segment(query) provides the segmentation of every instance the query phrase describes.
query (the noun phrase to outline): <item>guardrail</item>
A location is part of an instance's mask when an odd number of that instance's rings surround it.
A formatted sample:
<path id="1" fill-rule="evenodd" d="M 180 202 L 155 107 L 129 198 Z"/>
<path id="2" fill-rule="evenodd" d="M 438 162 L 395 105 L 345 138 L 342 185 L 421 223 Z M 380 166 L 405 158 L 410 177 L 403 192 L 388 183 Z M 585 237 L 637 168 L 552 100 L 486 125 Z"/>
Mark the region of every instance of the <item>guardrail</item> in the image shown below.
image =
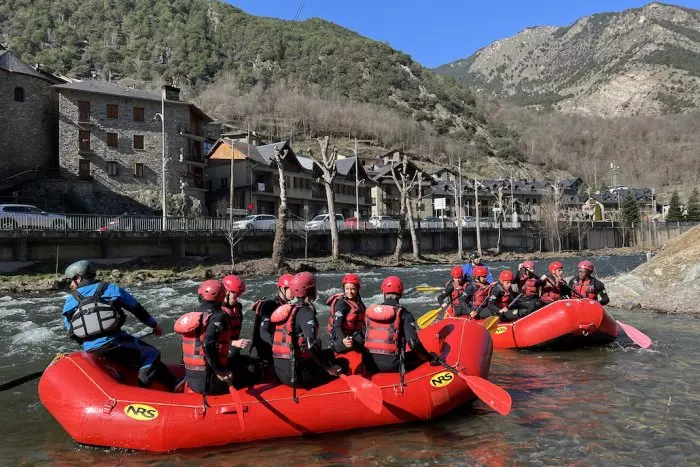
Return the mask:
<path id="1" fill-rule="evenodd" d="M 0 230 L 9 231 L 37 230 L 72 231 L 84 232 L 88 231 L 105 232 L 117 231 L 130 232 L 181 231 L 189 232 L 204 231 L 229 231 L 230 223 L 228 218 L 210 217 L 167 217 L 164 230 L 162 216 L 140 216 L 70 215 L 62 215 L 42 213 L 31 213 L 1 212 L 0 217 Z M 396 231 L 401 227 L 398 219 L 373 223 L 368 221 L 346 221 L 338 224 L 338 230 L 343 231 Z M 260 231 L 274 231 L 276 225 L 268 221 L 250 222 L 236 219 L 233 230 Z M 287 229 L 291 231 L 329 231 L 331 226 L 327 223 L 319 225 L 300 220 L 288 220 Z M 457 227 L 453 221 L 417 221 L 417 226 L 423 229 L 455 231 Z M 481 228 L 498 228 L 497 223 L 490 220 L 480 221 Z M 508 229 L 520 228 L 520 223 L 503 222 L 502 227 Z M 463 229 L 476 229 L 476 222 L 466 222 Z"/>

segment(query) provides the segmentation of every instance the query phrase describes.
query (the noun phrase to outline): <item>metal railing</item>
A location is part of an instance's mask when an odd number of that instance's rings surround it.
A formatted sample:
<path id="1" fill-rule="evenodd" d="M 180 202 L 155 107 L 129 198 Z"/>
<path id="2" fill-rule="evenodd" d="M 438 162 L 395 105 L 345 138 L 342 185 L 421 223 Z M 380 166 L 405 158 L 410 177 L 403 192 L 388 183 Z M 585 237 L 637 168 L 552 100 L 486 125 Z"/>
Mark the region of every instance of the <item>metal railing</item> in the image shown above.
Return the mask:
<path id="1" fill-rule="evenodd" d="M 139 232 L 176 231 L 190 232 L 203 231 L 211 232 L 229 230 L 230 222 L 227 217 L 167 217 L 164 230 L 162 216 L 140 216 L 122 215 L 118 216 L 96 215 L 51 214 L 38 211 L 33 213 L 21 212 L 0 212 L 0 230 L 53 230 L 83 232 L 93 231 L 98 232 Z M 378 222 L 358 221 L 354 220 L 338 221 L 338 231 L 397 231 L 401 224 L 399 220 L 383 220 Z M 274 231 L 276 223 L 267 220 L 251 221 L 236 219 L 233 224 L 233 230 L 260 231 Z M 310 224 L 307 220 L 287 220 L 287 229 L 291 231 L 330 231 L 329 222 Z M 457 230 L 453 220 L 446 221 L 416 221 L 416 226 L 423 229 L 438 230 Z M 491 220 L 480 221 L 481 228 L 498 228 L 498 223 Z M 506 229 L 515 229 L 521 227 L 520 223 L 503 222 L 502 227 Z M 474 222 L 466 222 L 462 229 L 474 229 L 476 226 Z"/>

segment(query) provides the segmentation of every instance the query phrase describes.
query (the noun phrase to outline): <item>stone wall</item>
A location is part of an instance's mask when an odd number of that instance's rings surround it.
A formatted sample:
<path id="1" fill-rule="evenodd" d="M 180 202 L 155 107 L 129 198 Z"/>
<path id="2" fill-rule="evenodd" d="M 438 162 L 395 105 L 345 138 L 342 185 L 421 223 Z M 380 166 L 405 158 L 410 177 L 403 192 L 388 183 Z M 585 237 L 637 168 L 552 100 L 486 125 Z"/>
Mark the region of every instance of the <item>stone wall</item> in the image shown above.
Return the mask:
<path id="1" fill-rule="evenodd" d="M 57 163 L 57 134 L 58 108 L 56 96 L 49 82 L 38 77 L 21 73 L 10 73 L 5 70 L 0 70 L 0 180 L 31 169 L 51 167 Z M 15 90 L 18 86 L 24 90 L 24 102 L 15 102 Z"/>
<path id="2" fill-rule="evenodd" d="M 153 117 L 162 110 L 160 101 L 139 99 L 61 89 L 59 96 L 59 147 L 61 178 L 76 183 L 71 191 L 99 193 L 105 198 L 115 198 L 107 204 L 120 205 L 123 198 L 128 198 L 143 209 L 132 208 L 135 212 L 161 209 L 162 141 L 161 121 Z M 190 145 L 188 137 L 180 131 L 190 127 L 190 109 L 187 103 L 168 102 L 165 109 L 166 123 L 166 189 L 168 194 L 180 194 L 182 190 L 180 182 L 187 174 Z M 90 123 L 79 122 L 78 104 L 81 100 L 90 102 Z M 81 159 L 90 161 L 90 181 L 79 181 L 79 164 Z M 90 131 L 90 151 L 79 150 L 79 133 L 80 129 Z M 107 104 L 118 104 L 118 118 L 107 118 Z M 144 122 L 133 120 L 133 107 L 144 107 Z M 203 205 L 203 190 L 186 189 L 187 194 L 194 197 Z M 118 147 L 109 147 L 107 143 L 107 133 L 116 133 L 118 137 Z M 134 135 L 143 135 L 144 149 L 134 149 Z M 135 177 L 134 172 L 134 163 L 143 163 L 143 177 Z M 117 162 L 117 175 L 108 175 L 108 162 Z"/>

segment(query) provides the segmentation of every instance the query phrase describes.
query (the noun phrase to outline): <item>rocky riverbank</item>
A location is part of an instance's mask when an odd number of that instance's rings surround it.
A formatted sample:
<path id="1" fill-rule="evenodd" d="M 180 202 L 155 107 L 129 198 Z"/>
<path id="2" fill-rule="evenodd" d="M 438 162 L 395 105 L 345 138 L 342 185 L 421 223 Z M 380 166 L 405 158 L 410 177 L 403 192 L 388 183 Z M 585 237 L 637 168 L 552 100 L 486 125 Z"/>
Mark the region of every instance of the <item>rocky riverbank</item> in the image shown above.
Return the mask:
<path id="1" fill-rule="evenodd" d="M 355 255 L 342 255 L 336 262 L 329 257 L 302 259 L 289 259 L 282 270 L 275 270 L 268 258 L 237 261 L 234 266 L 220 262 L 212 258 L 192 258 L 177 262 L 167 259 L 138 260 L 117 265 L 100 265 L 100 279 L 117 283 L 125 286 L 170 283 L 186 280 L 202 280 L 209 277 L 221 277 L 227 274 L 234 273 L 244 277 L 254 277 L 306 270 L 314 272 L 347 271 L 355 271 L 383 267 L 406 267 L 423 264 L 459 264 L 464 261 L 457 259 L 456 254 L 426 253 L 420 261 L 413 260 L 411 255 L 405 254 L 397 264 L 391 256 L 370 257 Z M 47 273 L 40 267 L 21 274 L 8 274 L 0 275 L 0 293 L 8 294 L 49 292 L 62 289 L 61 274 Z M 627 248 L 579 252 L 545 253 L 522 253 L 506 252 L 499 255 L 484 255 L 484 261 L 518 261 L 526 259 L 551 259 L 567 257 L 623 256 L 641 253 L 641 249 Z"/>
<path id="2" fill-rule="evenodd" d="M 693 315 L 700 317 L 700 308 L 697 303 L 700 298 L 700 225 L 668 243 L 648 262 L 638 267 L 629 274 L 624 274 L 606 282 L 606 287 L 611 298 L 611 305 L 632 309 L 639 308 L 649 309 L 664 313 Z"/>

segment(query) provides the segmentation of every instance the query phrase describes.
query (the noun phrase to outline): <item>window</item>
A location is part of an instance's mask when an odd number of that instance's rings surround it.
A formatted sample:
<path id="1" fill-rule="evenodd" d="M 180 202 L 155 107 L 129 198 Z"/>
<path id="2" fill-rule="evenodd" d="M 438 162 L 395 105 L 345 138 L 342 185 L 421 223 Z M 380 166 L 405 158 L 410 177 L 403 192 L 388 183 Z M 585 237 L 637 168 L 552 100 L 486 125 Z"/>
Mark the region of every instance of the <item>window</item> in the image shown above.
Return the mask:
<path id="1" fill-rule="evenodd" d="M 118 148 L 118 133 L 112 133 L 108 132 L 107 135 L 107 146 L 110 147 L 114 148 Z"/>
<path id="2" fill-rule="evenodd" d="M 133 138 L 133 148 L 139 150 L 143 150 L 144 148 L 144 136 L 142 135 L 134 135 Z"/>
<path id="3" fill-rule="evenodd" d="M 229 186 L 228 181 L 228 177 L 224 177 L 220 179 L 220 186 L 221 188 L 225 188 Z"/>
<path id="4" fill-rule="evenodd" d="M 90 168 L 90 161 L 85 159 L 80 159 L 79 161 L 79 165 L 78 176 L 80 180 L 89 180 L 91 179 Z"/>
<path id="5" fill-rule="evenodd" d="M 108 161 L 107 164 L 107 172 L 109 176 L 117 176 L 118 174 L 118 165 L 116 161 Z"/>
<path id="6" fill-rule="evenodd" d="M 107 104 L 107 118 L 112 119 L 117 119 L 118 117 L 118 104 Z"/>
<path id="7" fill-rule="evenodd" d="M 16 87 L 14 90 L 14 100 L 17 102 L 24 102 L 25 100 L 25 96 L 24 89 L 21 87 Z"/>
<path id="8" fill-rule="evenodd" d="M 78 101 L 78 122 L 90 122 L 90 116 L 91 110 L 89 101 Z"/>
<path id="9" fill-rule="evenodd" d="M 90 151 L 91 147 L 90 142 L 91 134 L 90 136 L 90 131 L 86 130 L 79 130 L 79 151 Z"/>
<path id="10" fill-rule="evenodd" d="M 133 110 L 133 120 L 135 121 L 142 122 L 144 121 L 145 111 L 144 113 L 144 108 L 140 107 L 134 107 Z"/>
<path id="11" fill-rule="evenodd" d="M 142 163 L 134 162 L 133 165 L 133 176 L 136 178 L 143 178 L 144 176 L 144 164 Z"/>

